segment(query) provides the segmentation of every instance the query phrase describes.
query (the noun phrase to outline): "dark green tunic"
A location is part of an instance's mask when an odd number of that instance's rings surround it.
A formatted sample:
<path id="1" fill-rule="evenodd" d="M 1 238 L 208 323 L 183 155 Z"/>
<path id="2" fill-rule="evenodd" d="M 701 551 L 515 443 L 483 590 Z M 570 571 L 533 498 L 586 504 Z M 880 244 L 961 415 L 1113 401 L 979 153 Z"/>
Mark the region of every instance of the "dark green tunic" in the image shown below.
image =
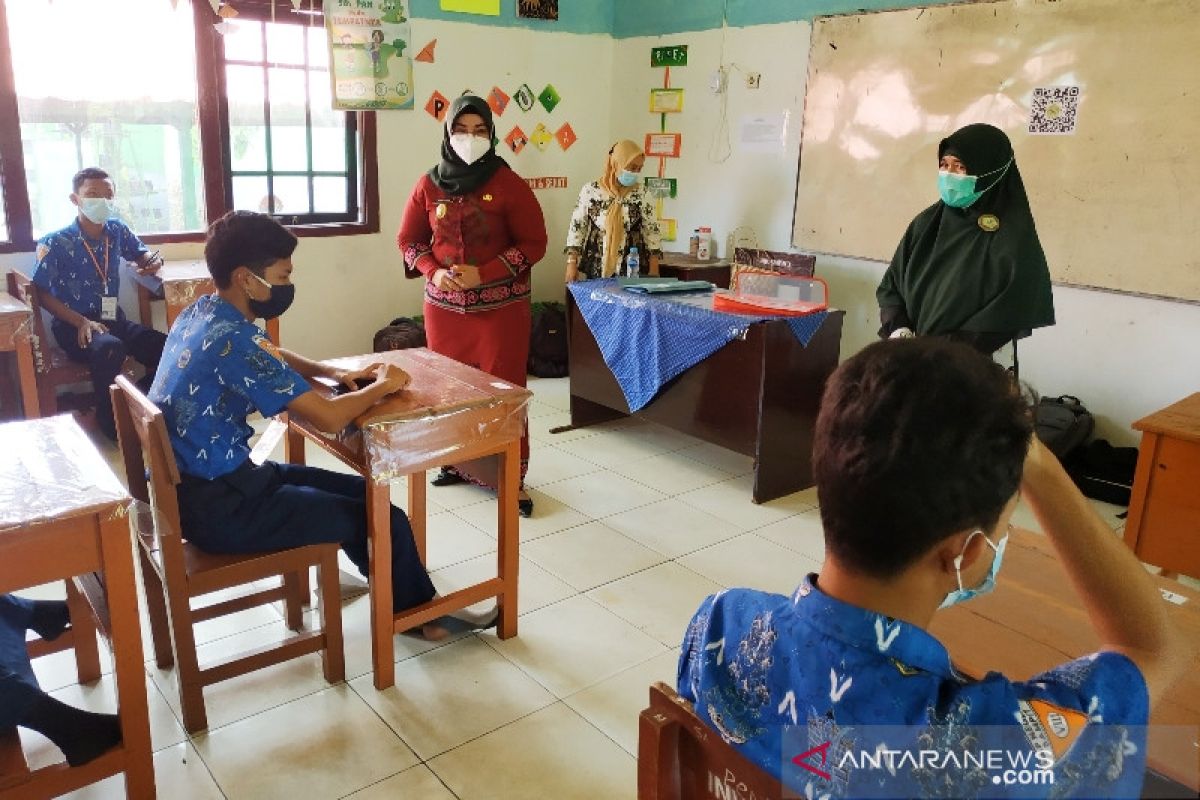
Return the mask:
<path id="1" fill-rule="evenodd" d="M 975 203 L 964 209 L 952 208 L 939 200 L 912 220 L 876 293 L 881 315 L 880 335 L 886 337 L 899 327 L 908 327 L 920 335 L 940 335 L 965 340 L 990 354 L 1005 342 L 1026 335 L 1034 328 L 1055 324 L 1049 270 L 1037 233 L 1025 190 L 1007 135 L 997 128 L 980 123 L 964 127 L 940 143 L 938 158 L 948 153 L 960 159 L 970 175 L 979 176 L 977 189 L 987 189 Z M 986 175 L 1007 165 L 1006 171 Z"/>

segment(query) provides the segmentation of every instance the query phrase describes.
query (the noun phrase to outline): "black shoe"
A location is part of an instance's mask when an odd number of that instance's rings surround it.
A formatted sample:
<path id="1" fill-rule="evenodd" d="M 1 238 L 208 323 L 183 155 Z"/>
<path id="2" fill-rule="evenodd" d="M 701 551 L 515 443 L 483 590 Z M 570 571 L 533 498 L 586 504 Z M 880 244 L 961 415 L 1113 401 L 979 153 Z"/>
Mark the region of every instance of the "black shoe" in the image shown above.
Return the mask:
<path id="1" fill-rule="evenodd" d="M 524 518 L 529 518 L 532 516 L 533 506 L 533 500 L 530 498 L 518 499 L 518 511 L 520 516 Z"/>
<path id="2" fill-rule="evenodd" d="M 450 468 L 443 467 L 435 478 L 431 481 L 432 485 L 440 487 L 458 484 L 466 482 L 466 479 Z"/>

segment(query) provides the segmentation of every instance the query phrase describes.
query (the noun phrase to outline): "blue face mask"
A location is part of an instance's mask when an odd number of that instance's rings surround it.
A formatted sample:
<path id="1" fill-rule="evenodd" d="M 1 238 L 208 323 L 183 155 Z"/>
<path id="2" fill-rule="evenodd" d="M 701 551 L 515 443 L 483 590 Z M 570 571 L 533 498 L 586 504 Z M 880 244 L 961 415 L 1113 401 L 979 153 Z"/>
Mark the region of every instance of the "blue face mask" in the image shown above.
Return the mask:
<path id="1" fill-rule="evenodd" d="M 617 175 L 617 180 L 622 186 L 631 187 L 637 183 L 639 179 L 639 173 L 624 170 Z"/>
<path id="2" fill-rule="evenodd" d="M 973 204 L 989 189 L 1001 180 L 1012 162 L 1010 157 L 1010 161 L 1000 168 L 980 176 L 962 175 L 945 171 L 938 171 L 938 189 L 940 197 L 946 205 L 956 208 L 967 208 Z M 994 181 L 982 190 L 976 191 L 977 179 L 997 173 L 1001 173 Z"/>
<path id="3" fill-rule="evenodd" d="M 994 550 L 995 554 L 988 574 L 980 585 L 974 588 L 968 589 L 963 588 L 960 569 L 963 555 L 957 556 L 954 561 L 959 588 L 948 593 L 939 608 L 946 608 L 984 594 L 991 592 L 994 588 L 1009 536 L 1009 531 L 1001 538 L 999 544 L 994 544 L 987 537 L 982 530 L 976 530 L 968 538 L 964 546 L 964 552 L 974 535 L 984 535 L 984 541 Z"/>

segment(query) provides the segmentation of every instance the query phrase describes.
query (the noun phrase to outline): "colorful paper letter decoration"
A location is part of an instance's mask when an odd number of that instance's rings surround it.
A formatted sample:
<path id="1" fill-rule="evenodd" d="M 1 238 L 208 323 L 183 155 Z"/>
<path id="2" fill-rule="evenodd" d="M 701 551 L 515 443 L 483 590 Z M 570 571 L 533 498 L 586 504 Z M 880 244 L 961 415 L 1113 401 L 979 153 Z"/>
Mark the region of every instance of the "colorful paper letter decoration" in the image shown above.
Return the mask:
<path id="1" fill-rule="evenodd" d="M 662 157 L 679 157 L 681 149 L 681 133 L 648 133 L 645 138 L 644 151 L 647 156 Z"/>
<path id="2" fill-rule="evenodd" d="M 567 151 L 577 140 L 577 136 L 569 123 L 565 123 L 556 131 L 555 136 L 562 150 Z"/>
<path id="3" fill-rule="evenodd" d="M 677 113 L 683 110 L 684 90 L 681 88 L 666 88 L 664 89 L 652 89 L 650 93 L 650 112 L 655 113 Z"/>
<path id="4" fill-rule="evenodd" d="M 513 98 L 522 111 L 527 112 L 532 108 L 535 102 L 535 98 L 528 84 L 524 84 L 518 88 L 513 97 Z"/>
<path id="5" fill-rule="evenodd" d="M 544 151 L 550 142 L 554 140 L 554 136 L 548 131 L 544 124 L 539 123 L 530 136 L 530 140 L 539 150 Z"/>
<path id="6" fill-rule="evenodd" d="M 430 63 L 435 63 L 435 50 L 438 39 L 433 39 L 428 44 L 423 47 L 419 53 L 415 56 L 415 60 L 419 62 Z"/>
<path id="7" fill-rule="evenodd" d="M 438 91 L 435 90 L 425 106 L 425 110 L 439 122 L 444 121 L 450 102 L 447 98 Z"/>
<path id="8" fill-rule="evenodd" d="M 677 222 L 673 219 L 664 218 L 658 220 L 661 238 L 664 241 L 675 241 L 677 233 Z"/>
<path id="9" fill-rule="evenodd" d="M 551 113 L 556 106 L 561 102 L 561 98 L 555 89 L 551 84 L 547 85 L 538 96 L 538 100 L 545 109 L 547 113 Z"/>
<path id="10" fill-rule="evenodd" d="M 506 142 L 514 154 L 519 154 L 525 147 L 528 143 L 528 139 L 522 129 L 518 126 L 514 126 L 505 138 Z"/>
<path id="11" fill-rule="evenodd" d="M 645 193 L 651 197 L 660 198 L 675 198 L 677 195 L 677 183 L 675 178 L 646 177 L 644 180 L 645 184 Z"/>
<path id="12" fill-rule="evenodd" d="M 487 97 L 487 101 L 494 114 L 497 116 L 502 116 L 510 101 L 510 96 L 498 87 L 494 86 Z"/>

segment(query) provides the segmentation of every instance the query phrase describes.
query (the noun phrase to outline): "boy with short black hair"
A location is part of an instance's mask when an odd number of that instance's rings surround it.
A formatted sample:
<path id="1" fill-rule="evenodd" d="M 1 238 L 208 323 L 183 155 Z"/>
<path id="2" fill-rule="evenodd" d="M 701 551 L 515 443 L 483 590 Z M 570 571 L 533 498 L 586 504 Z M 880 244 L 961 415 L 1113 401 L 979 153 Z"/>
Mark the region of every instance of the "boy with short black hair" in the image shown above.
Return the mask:
<path id="1" fill-rule="evenodd" d="M 54 316 L 50 331 L 71 360 L 89 365 L 95 398 L 98 428 L 111 440 L 117 439 L 108 388 L 129 355 L 146 367 L 146 387 L 152 381 L 166 337 L 162 333 L 130 321 L 118 304 L 121 259 L 131 262 L 140 274 L 153 274 L 163 264 L 124 223 L 117 219 L 113 199 L 116 188 L 108 173 L 94 166 L 79 171 L 73 178 L 71 200 L 78 209 L 77 219 L 66 227 L 43 237 L 37 244 L 35 269 L 31 280 L 40 288 L 42 305 Z"/>
<path id="2" fill-rule="evenodd" d="M 719 593 L 703 602 L 684 639 L 678 678 L 679 694 L 694 702 L 697 713 L 761 768 L 783 779 L 809 781 L 791 789 L 814 796 L 888 796 L 877 791 L 886 774 L 847 767 L 835 757 L 851 738 L 856 750 L 874 751 L 873 726 L 894 726 L 946 735 L 937 744 L 965 747 L 990 735 L 1040 750 L 1042 717 L 1052 719 L 1066 751 L 1053 767 L 1055 796 L 1137 797 L 1143 782 L 1148 708 L 1185 671 L 1191 648 L 1169 624 L 1163 602 L 1146 571 L 1076 489 L 1057 460 L 1034 438 L 1028 409 L 1002 368 L 963 345 L 930 337 L 874 343 L 839 367 L 825 389 L 815 434 L 813 463 L 827 545 L 821 574 L 809 574 L 790 598 L 741 588 Z M 993 672 L 977 682 L 957 674 L 943 645 L 926 631 L 936 610 L 991 590 L 1000 568 L 1019 491 L 1051 540 L 1103 643 L 1100 650 L 1020 683 Z M 947 797 L 999 792 L 991 782 L 972 786 L 965 771 L 921 775 L 902 766 L 890 775 L 904 796 L 928 795 L 933 777 Z M 813 756 L 827 780 L 788 761 L 822 741 L 831 742 L 830 763 Z"/>

